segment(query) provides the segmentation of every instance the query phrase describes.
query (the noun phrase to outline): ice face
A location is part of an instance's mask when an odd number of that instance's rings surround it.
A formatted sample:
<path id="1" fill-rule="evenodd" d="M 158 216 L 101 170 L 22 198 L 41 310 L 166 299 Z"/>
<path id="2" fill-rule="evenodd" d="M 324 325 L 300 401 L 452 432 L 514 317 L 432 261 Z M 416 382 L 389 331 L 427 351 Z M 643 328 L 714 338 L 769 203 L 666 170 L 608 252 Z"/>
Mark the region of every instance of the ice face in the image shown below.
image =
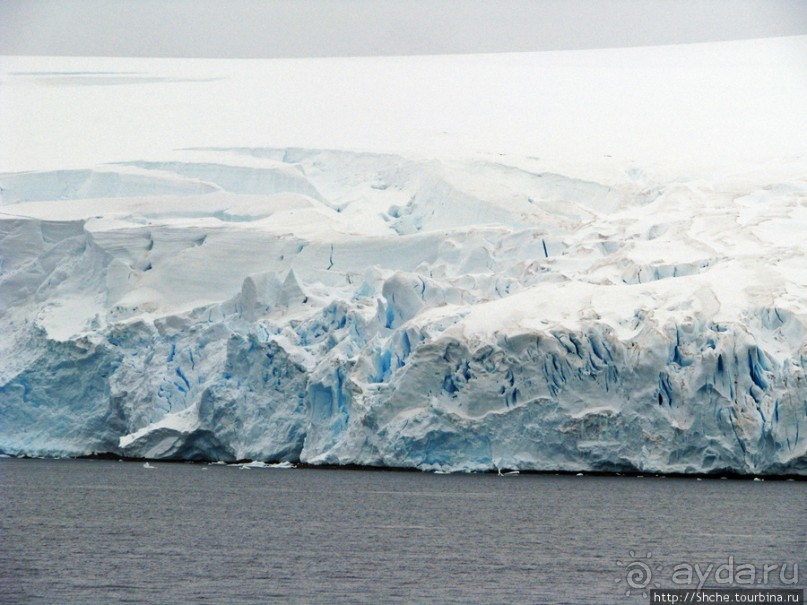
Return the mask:
<path id="1" fill-rule="evenodd" d="M 150 458 L 276 461 L 397 466 L 446 471 L 508 469 L 674 472 L 807 473 L 807 287 L 805 186 L 801 167 L 771 183 L 769 176 L 717 176 L 711 181 L 640 182 L 629 175 L 619 182 L 600 183 L 542 170 L 537 160 L 443 162 L 383 154 L 245 148 L 205 150 L 205 161 L 138 162 L 106 166 L 101 170 L 14 173 L 0 176 L 5 206 L 0 217 L 0 449 L 5 454 L 67 456 L 103 452 Z"/>

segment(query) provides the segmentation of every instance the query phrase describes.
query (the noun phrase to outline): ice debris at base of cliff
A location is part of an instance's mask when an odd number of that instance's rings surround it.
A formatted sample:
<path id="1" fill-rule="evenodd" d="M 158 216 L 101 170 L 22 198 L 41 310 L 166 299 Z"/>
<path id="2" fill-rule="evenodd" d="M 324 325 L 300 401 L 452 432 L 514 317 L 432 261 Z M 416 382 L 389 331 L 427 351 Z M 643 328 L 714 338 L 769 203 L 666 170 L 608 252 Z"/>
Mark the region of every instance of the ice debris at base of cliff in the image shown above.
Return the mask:
<path id="1" fill-rule="evenodd" d="M 797 177 L 771 182 L 747 176 L 651 184 L 627 177 L 620 183 L 602 184 L 537 170 L 532 162 L 443 162 L 386 155 L 292 149 L 218 149 L 197 151 L 206 161 L 134 162 L 91 170 L 0 174 L 4 204 L 0 216 L 0 451 L 13 455 L 73 456 L 102 451 L 152 459 L 255 460 L 413 467 L 429 470 L 530 469 L 807 474 L 807 185 Z"/>

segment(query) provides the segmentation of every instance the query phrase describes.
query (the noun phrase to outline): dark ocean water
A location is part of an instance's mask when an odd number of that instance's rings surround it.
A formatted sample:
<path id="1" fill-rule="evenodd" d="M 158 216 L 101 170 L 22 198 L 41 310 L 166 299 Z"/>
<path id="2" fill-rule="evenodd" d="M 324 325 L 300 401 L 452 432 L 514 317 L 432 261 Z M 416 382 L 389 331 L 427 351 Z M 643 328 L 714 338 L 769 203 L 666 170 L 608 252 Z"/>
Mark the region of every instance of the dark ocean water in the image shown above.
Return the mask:
<path id="1" fill-rule="evenodd" d="M 670 580 L 675 564 L 724 564 L 784 564 L 788 582 L 797 563 L 801 588 L 807 575 L 807 486 L 805 482 L 529 475 L 441 475 L 407 472 L 296 469 L 287 470 L 158 463 L 153 471 L 133 462 L 16 460 L 0 458 L 0 602 L 53 604 L 166 603 L 574 603 L 648 603 L 637 588 L 626 597 L 626 566 L 634 560 L 652 565 L 652 581 L 664 587 L 683 587 Z M 783 585 L 777 573 L 765 585 Z"/>

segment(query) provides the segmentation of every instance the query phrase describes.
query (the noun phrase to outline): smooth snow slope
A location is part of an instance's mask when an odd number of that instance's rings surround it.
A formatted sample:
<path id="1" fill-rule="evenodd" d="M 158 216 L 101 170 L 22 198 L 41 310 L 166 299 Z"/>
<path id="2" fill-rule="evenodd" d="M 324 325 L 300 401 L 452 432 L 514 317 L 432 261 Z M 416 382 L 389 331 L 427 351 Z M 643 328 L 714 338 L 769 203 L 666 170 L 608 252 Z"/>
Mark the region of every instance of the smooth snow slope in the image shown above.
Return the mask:
<path id="1" fill-rule="evenodd" d="M 681 47 L 494 56 L 272 61 L 182 61 L 4 58 L 2 88 L 5 173 L 0 174 L 0 451 L 16 455 L 72 455 L 103 451 L 152 458 L 297 460 L 458 470 L 502 468 L 807 474 L 807 251 L 804 37 Z"/>
<path id="2" fill-rule="evenodd" d="M 218 146 L 299 147 L 402 153 L 429 157 L 510 154 L 543 158 L 556 170 L 577 172 L 602 167 L 619 175 L 632 164 L 664 178 L 710 175 L 717 169 L 735 169 L 804 155 L 807 123 L 807 36 L 761 40 L 663 47 L 491 55 L 226 61 L 99 58 L 0 58 L 0 154 L 0 171 L 86 168 L 107 162 L 166 157 L 177 148 Z"/>

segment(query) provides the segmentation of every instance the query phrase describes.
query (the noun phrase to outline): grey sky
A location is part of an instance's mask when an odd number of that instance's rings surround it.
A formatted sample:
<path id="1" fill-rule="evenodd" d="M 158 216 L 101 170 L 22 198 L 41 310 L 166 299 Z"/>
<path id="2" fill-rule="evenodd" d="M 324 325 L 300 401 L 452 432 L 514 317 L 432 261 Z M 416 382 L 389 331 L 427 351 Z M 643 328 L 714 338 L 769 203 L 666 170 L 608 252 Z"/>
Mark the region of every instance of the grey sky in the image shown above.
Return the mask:
<path id="1" fill-rule="evenodd" d="M 0 55 L 30 55 L 210 57 L 283 57 L 496 52 L 668 44 L 807 34 L 807 0 L 289 0 L 0 0 Z"/>

